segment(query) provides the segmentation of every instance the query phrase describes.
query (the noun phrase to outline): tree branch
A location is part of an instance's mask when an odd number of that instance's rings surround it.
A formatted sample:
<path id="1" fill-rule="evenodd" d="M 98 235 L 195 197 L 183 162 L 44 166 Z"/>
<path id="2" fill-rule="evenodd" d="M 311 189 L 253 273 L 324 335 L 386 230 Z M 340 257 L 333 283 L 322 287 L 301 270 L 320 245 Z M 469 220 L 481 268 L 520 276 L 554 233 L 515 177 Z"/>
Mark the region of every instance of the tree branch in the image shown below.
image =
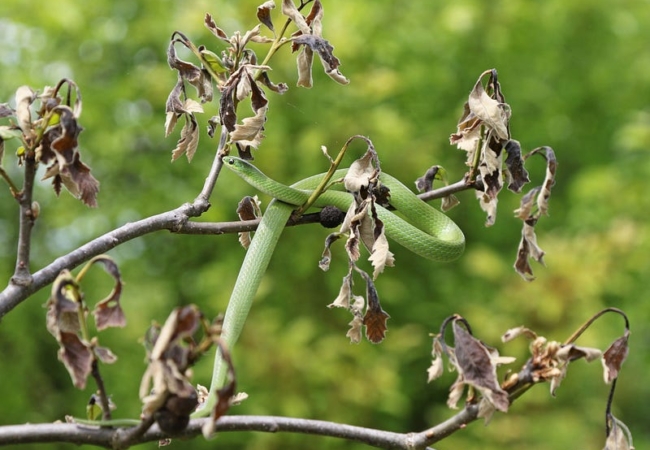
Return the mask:
<path id="1" fill-rule="evenodd" d="M 282 432 L 298 433 L 332 437 L 364 443 L 377 448 L 410 450 L 421 449 L 441 440 L 476 419 L 478 412 L 478 406 L 470 405 L 440 425 L 418 433 L 398 433 L 325 421 L 273 416 L 222 416 L 217 422 L 215 428 L 217 432 L 254 431 L 273 433 Z M 0 445 L 45 443 L 50 442 L 64 442 L 78 444 L 88 444 L 108 448 L 116 448 L 169 438 L 155 423 L 146 433 L 135 437 L 133 431 L 140 427 L 122 428 L 104 428 L 68 423 L 55 423 L 53 424 L 33 424 L 0 426 Z M 202 428 L 209 419 L 192 419 L 187 428 L 175 438 L 191 438 L 202 434 Z"/>

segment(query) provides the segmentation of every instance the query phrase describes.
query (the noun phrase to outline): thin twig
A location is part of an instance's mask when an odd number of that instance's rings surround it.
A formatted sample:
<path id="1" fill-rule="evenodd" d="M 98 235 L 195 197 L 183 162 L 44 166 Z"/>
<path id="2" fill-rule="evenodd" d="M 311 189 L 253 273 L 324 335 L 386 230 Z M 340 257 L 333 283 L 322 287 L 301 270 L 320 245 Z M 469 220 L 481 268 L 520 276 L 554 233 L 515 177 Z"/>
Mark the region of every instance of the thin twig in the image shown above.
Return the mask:
<path id="1" fill-rule="evenodd" d="M 23 187 L 17 198 L 20 206 L 19 219 L 19 232 L 16 263 L 14 274 L 11 279 L 12 283 L 23 286 L 29 285 L 32 281 L 30 270 L 31 234 L 35 219 L 34 213 L 32 209 L 32 201 L 35 175 L 37 167 L 33 154 L 26 156 L 24 164 L 24 171 L 25 175 Z"/>
<path id="2" fill-rule="evenodd" d="M 102 410 L 102 420 L 111 420 L 111 416 L 110 405 L 108 398 L 103 380 L 99 371 L 99 366 L 97 358 L 93 357 L 91 368 L 91 373 L 97 385 L 99 395 L 100 403 Z"/>

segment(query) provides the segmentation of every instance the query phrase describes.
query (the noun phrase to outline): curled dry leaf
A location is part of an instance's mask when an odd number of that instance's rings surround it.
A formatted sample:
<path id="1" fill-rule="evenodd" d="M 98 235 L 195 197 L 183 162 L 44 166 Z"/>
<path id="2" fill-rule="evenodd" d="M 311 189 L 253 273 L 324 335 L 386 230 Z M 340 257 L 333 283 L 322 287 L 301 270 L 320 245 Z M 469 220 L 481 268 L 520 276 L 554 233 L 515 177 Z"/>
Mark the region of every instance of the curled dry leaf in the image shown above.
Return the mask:
<path id="1" fill-rule="evenodd" d="M 97 328 L 99 331 L 111 327 L 124 327 L 126 324 L 126 319 L 120 301 L 123 285 L 119 268 L 112 258 L 106 255 L 101 255 L 90 260 L 90 264 L 100 264 L 111 277 L 115 280 L 115 284 L 110 294 L 104 299 L 97 303 L 93 311 Z"/>
<path id="2" fill-rule="evenodd" d="M 241 124 L 236 124 L 235 129 L 231 134 L 231 140 L 243 146 L 249 146 L 254 148 L 258 148 L 264 136 L 263 132 L 266 119 L 267 107 L 263 107 L 258 109 L 253 117 L 244 118 Z"/>
<path id="3" fill-rule="evenodd" d="M 240 220 L 244 221 L 247 220 L 254 220 L 262 215 L 260 207 L 261 203 L 257 196 L 245 196 L 239 203 L 236 211 Z M 246 250 L 249 246 L 251 241 L 251 232 L 240 232 L 238 234 L 240 243 Z"/>
<path id="4" fill-rule="evenodd" d="M 207 29 L 211 31 L 215 36 L 225 42 L 230 43 L 230 39 L 227 35 L 222 29 L 218 27 L 210 14 L 207 12 L 204 19 L 204 23 Z"/>
<path id="5" fill-rule="evenodd" d="M 194 86 L 202 104 L 211 101 L 213 97 L 213 89 L 210 75 L 206 71 L 191 63 L 182 60 L 177 57 L 175 45 L 178 41 L 189 48 L 189 40 L 181 33 L 175 32 L 168 46 L 167 53 L 167 61 L 170 68 L 176 70 L 180 79 L 186 81 Z"/>
<path id="6" fill-rule="evenodd" d="M 337 297 L 328 307 L 331 308 L 333 307 L 350 308 L 350 301 L 352 297 L 352 273 L 348 273 L 343 279 L 343 281 Z"/>
<path id="7" fill-rule="evenodd" d="M 604 370 L 604 381 L 608 384 L 617 378 L 622 366 L 622 365 L 627 357 L 629 351 L 628 342 L 630 331 L 626 330 L 624 335 L 614 341 L 603 354 L 601 360 Z"/>
<path id="8" fill-rule="evenodd" d="M 370 342 L 377 344 L 384 340 L 387 329 L 386 322 L 390 317 L 381 307 L 377 290 L 372 280 L 365 272 L 358 270 L 362 275 L 366 283 L 366 287 L 367 307 L 366 312 L 363 318 L 363 323 L 366 328 L 366 336 Z"/>
<path id="9" fill-rule="evenodd" d="M 274 31 L 274 27 L 271 18 L 270 11 L 275 8 L 275 4 L 274 0 L 269 0 L 260 5 L 257 9 L 257 17 L 259 21 L 272 31 Z"/>
<path id="10" fill-rule="evenodd" d="M 36 99 L 36 93 L 28 86 L 20 86 L 15 93 L 15 103 L 16 105 L 15 116 L 18 122 L 18 125 L 29 143 L 33 137 L 31 114 L 30 108 L 32 104 Z"/>
<path id="11" fill-rule="evenodd" d="M 360 255 L 359 246 L 361 241 L 371 253 L 369 258 L 374 268 L 373 278 L 383 271 L 384 266 L 394 266 L 394 255 L 390 250 L 384 232 L 383 222 L 378 218 L 375 206 L 374 188 L 378 180 L 379 170 L 373 166 L 373 162 L 376 158 L 376 153 L 369 149 L 363 157 L 355 161 L 350 167 L 343 181 L 346 190 L 354 196 L 355 202 L 351 205 L 339 233 L 349 233 L 349 237 L 346 243 L 346 250 L 351 261 L 357 261 Z"/>
<path id="12" fill-rule="evenodd" d="M 524 162 L 521 151 L 521 146 L 519 142 L 515 140 L 509 140 L 505 146 L 507 157 L 505 163 L 506 169 L 505 174 L 508 181 L 508 189 L 516 193 L 520 193 L 524 185 L 530 182 L 529 175 L 524 166 Z"/>
<path id="13" fill-rule="evenodd" d="M 522 197 L 520 206 L 515 212 L 515 216 L 523 220 L 522 231 L 522 238 L 519 245 L 514 266 L 515 270 L 527 281 L 534 280 L 532 268 L 529 263 L 529 259 L 533 259 L 543 265 L 544 251 L 538 246 L 534 227 L 542 215 L 548 215 L 548 202 L 550 198 L 552 186 L 554 185 L 557 164 L 554 152 L 550 147 L 539 147 L 527 154 L 523 160 L 538 154 L 544 157 L 547 163 L 545 177 L 543 184 L 532 189 Z"/>
<path id="14" fill-rule="evenodd" d="M 502 390 L 497 381 L 496 366 L 500 361 L 495 351 L 488 350 L 486 346 L 474 337 L 454 320 L 453 325 L 456 361 L 460 379 L 464 383 L 475 387 L 499 411 L 507 412 L 509 405 L 508 394 Z"/>
<path id="15" fill-rule="evenodd" d="M 442 375 L 444 367 L 442 357 L 443 353 L 443 349 L 440 340 L 440 335 L 433 336 L 432 351 L 432 363 L 430 367 L 427 371 L 427 382 L 430 382 L 438 378 Z"/>
<path id="16" fill-rule="evenodd" d="M 206 327 L 201 313 L 195 305 L 189 305 L 184 307 L 176 308 L 170 315 L 161 329 L 154 326 L 147 333 L 145 340 L 149 364 L 140 384 L 140 396 L 143 402 L 143 413 L 145 417 L 153 417 L 163 431 L 173 434 L 182 431 L 189 422 L 189 415 L 197 407 L 199 400 L 198 394 L 190 382 L 191 367 L 203 353 L 219 340 L 218 335 L 220 328 L 214 326 Z M 201 341 L 197 343 L 194 335 L 202 324 L 205 333 Z"/>
<path id="17" fill-rule="evenodd" d="M 294 39 L 294 43 L 308 47 L 313 52 L 317 53 L 324 68 L 326 74 L 335 81 L 340 84 L 349 84 L 349 80 L 339 71 L 340 61 L 333 53 L 334 48 L 329 42 L 321 37 L 313 35 L 303 35 Z M 309 61 L 309 65 L 311 68 L 311 61 Z M 313 57 L 308 58 L 313 60 Z"/>
<path id="18" fill-rule="evenodd" d="M 482 209 L 487 213 L 486 226 L 492 226 L 496 220 L 497 202 L 497 197 L 502 187 L 503 146 L 510 137 L 509 127 L 510 109 L 502 95 L 500 85 L 497 80 L 496 70 L 492 69 L 482 73 L 475 84 L 464 107 L 463 113 L 458 123 L 457 132 L 450 136 L 450 143 L 467 152 L 466 164 L 473 169 L 469 176 L 473 180 L 476 174 L 473 172 L 477 167 L 484 191 L 477 190 L 476 194 Z M 483 79 L 487 76 L 486 89 L 483 85 Z"/>
<path id="19" fill-rule="evenodd" d="M 609 413 L 606 418 L 608 431 L 604 450 L 634 450 L 633 442 L 631 433 L 626 425 L 621 421 Z"/>
<path id="20" fill-rule="evenodd" d="M 43 180 L 52 178 L 55 191 L 59 195 L 62 184 L 74 196 L 80 199 L 88 206 L 97 207 L 97 196 L 99 189 L 99 183 L 90 173 L 90 168 L 81 162 L 78 147 L 78 137 L 83 129 L 79 124 L 72 108 L 66 105 L 58 105 L 51 111 L 58 116 L 58 123 L 47 130 L 44 134 L 40 144 L 36 150 L 37 159 L 42 163 L 52 163 L 46 170 Z"/>
<path id="21" fill-rule="evenodd" d="M 193 114 L 187 114 L 185 124 L 181 132 L 181 135 L 177 143 L 177 145 L 172 151 L 172 162 L 176 160 L 181 156 L 185 154 L 189 163 L 191 161 L 198 146 L 200 133 L 199 132 L 198 123 Z"/>
<path id="22" fill-rule="evenodd" d="M 522 327 L 519 327 L 520 332 L 514 333 L 518 336 L 523 336 L 533 339 L 530 346 L 530 350 L 532 355 L 527 364 L 529 368 L 531 378 L 535 383 L 546 381 L 550 381 L 550 393 L 554 396 L 557 389 L 566 375 L 570 363 L 576 360 L 584 358 L 588 363 L 601 357 L 602 353 L 599 349 L 584 347 L 580 347 L 573 344 L 564 344 L 554 341 L 548 341 L 542 336 L 535 337 L 533 332 Z"/>
<path id="23" fill-rule="evenodd" d="M 47 317 L 46 322 L 48 331 L 55 337 L 59 345 L 58 357 L 68 371 L 75 386 L 80 389 L 85 388 L 87 378 L 91 372 L 93 358 L 90 343 L 82 341 L 78 335 L 81 329 L 80 314 L 84 314 L 82 300 L 82 294 L 78 285 L 70 272 L 64 269 L 53 283 L 51 294 L 47 304 Z"/>
<path id="24" fill-rule="evenodd" d="M 303 46 L 302 50 L 299 54 L 297 60 L 299 78 L 296 85 L 309 88 L 313 85 L 311 71 L 314 53 L 318 54 L 326 74 L 336 82 L 342 84 L 348 84 L 349 80 L 339 71 L 340 60 L 333 55 L 334 47 L 322 37 L 322 20 L 324 13 L 324 9 L 320 0 L 315 0 L 308 16 L 304 17 L 295 5 L 292 0 L 283 0 L 282 7 L 282 13 L 293 21 L 299 30 L 292 37 L 292 52 Z"/>

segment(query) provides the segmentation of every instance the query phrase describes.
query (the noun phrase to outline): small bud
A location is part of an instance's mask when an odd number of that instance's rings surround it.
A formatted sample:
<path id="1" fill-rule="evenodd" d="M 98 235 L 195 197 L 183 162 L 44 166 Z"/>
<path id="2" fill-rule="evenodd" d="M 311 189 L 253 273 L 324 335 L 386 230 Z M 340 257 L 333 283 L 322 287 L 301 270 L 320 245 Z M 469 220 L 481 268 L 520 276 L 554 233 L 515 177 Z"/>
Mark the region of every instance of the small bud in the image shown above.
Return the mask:
<path id="1" fill-rule="evenodd" d="M 33 220 L 34 220 L 38 218 L 40 214 L 40 205 L 37 201 L 33 201 L 31 207 L 31 215 Z"/>

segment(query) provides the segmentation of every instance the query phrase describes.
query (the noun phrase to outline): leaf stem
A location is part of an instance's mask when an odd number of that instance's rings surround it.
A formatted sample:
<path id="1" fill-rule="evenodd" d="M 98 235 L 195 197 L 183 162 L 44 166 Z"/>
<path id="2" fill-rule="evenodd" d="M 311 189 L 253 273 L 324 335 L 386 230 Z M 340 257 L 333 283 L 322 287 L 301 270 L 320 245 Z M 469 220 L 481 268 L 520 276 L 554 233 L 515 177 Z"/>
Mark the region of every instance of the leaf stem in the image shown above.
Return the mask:
<path id="1" fill-rule="evenodd" d="M 629 330 L 630 326 L 628 317 L 623 311 L 617 308 L 613 307 L 608 307 L 595 314 L 576 330 L 564 343 L 566 345 L 574 343 L 586 330 L 596 320 L 600 317 L 609 312 L 613 312 L 622 315 L 625 321 L 625 326 L 626 330 Z"/>

